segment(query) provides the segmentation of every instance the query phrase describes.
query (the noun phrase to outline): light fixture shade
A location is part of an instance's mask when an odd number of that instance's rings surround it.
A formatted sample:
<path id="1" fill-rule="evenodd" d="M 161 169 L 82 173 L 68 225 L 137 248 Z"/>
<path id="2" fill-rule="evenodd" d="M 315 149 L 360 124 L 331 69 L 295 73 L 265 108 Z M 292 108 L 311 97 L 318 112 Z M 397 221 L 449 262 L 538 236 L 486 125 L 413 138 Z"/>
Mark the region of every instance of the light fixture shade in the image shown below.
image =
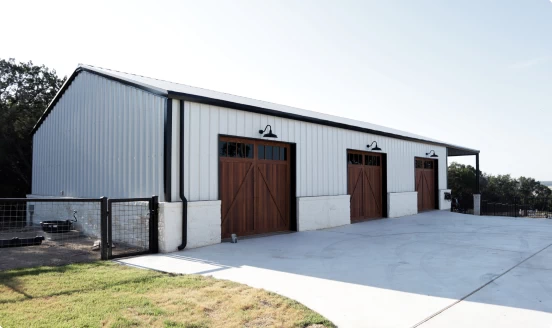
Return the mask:
<path id="1" fill-rule="evenodd" d="M 278 138 L 276 137 L 278 136 L 273 133 L 272 132 L 270 129 L 269 132 L 263 135 L 264 138 Z"/>
<path id="2" fill-rule="evenodd" d="M 263 134 L 267 129 L 267 128 L 269 129 L 268 133 L 264 134 L 263 137 L 266 138 L 277 138 L 277 135 L 272 132 L 271 127 L 270 125 L 267 125 L 264 130 L 259 130 L 259 134 Z"/>
<path id="3" fill-rule="evenodd" d="M 430 150 L 427 154 L 426 152 L 426 156 L 430 156 L 430 157 L 435 158 L 439 157 L 438 156 L 435 152 L 434 150 Z M 429 155 L 431 154 L 431 156 Z"/>
<path id="4" fill-rule="evenodd" d="M 373 150 L 371 151 L 381 151 L 382 149 L 378 147 L 377 143 L 378 142 L 374 141 L 366 146 L 369 148 L 371 147 L 371 146 L 375 144 L 375 147 L 371 149 Z"/>

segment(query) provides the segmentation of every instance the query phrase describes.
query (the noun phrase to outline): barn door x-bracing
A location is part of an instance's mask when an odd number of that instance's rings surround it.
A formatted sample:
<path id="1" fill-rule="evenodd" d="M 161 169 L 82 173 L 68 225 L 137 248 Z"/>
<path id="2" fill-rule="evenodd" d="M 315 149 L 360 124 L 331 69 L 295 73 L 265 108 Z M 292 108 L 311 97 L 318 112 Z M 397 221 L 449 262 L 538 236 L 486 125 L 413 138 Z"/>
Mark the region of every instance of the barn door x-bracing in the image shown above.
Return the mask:
<path id="1" fill-rule="evenodd" d="M 288 144 L 268 141 L 225 137 L 221 137 L 219 141 L 219 148 L 220 168 L 219 173 L 222 225 L 222 238 L 229 238 L 233 233 L 242 236 L 290 230 L 290 148 Z"/>
<path id="2" fill-rule="evenodd" d="M 418 212 L 421 212 L 436 209 L 436 188 L 437 176 L 436 178 L 437 170 L 437 161 L 430 159 L 415 158 L 415 188 L 418 193 Z"/>
<path id="3" fill-rule="evenodd" d="M 383 188 L 383 166 L 384 162 L 382 154 L 357 151 L 347 151 L 348 171 L 348 193 L 351 198 L 350 204 L 351 216 L 351 221 L 354 222 L 371 219 L 382 218 L 384 213 L 382 200 Z"/>

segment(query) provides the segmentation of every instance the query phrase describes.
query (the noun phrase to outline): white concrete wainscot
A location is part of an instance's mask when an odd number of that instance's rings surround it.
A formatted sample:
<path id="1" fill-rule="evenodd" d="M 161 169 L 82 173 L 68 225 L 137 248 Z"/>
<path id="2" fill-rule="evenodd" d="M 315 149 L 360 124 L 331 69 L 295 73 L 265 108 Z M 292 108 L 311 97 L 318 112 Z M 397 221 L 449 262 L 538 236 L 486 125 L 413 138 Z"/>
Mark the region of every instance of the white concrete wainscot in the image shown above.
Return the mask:
<path id="1" fill-rule="evenodd" d="M 387 198 L 387 209 L 388 217 L 391 218 L 417 214 L 418 212 L 418 192 L 401 192 L 399 193 L 388 193 Z"/>
<path id="2" fill-rule="evenodd" d="M 187 243 L 186 248 L 193 248 L 220 243 L 221 241 L 221 201 L 200 201 L 196 202 L 188 202 L 188 213 L 187 220 L 188 224 L 187 235 Z M 177 202 L 171 203 L 160 203 L 159 210 L 159 248 L 160 252 L 165 253 L 176 251 L 178 246 L 182 244 L 182 203 Z"/>
<path id="3" fill-rule="evenodd" d="M 340 226 L 350 224 L 350 195 L 339 195 L 337 196 L 305 197 L 297 197 L 297 230 L 300 231 L 314 230 Z"/>

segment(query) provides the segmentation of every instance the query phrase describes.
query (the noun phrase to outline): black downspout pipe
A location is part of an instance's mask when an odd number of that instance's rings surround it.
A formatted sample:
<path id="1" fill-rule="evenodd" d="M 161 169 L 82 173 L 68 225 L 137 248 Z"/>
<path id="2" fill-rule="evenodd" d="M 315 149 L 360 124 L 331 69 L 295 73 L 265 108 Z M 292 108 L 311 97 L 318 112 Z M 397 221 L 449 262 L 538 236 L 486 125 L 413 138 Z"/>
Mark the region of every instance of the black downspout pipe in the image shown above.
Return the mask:
<path id="1" fill-rule="evenodd" d="M 171 198 L 171 193 L 172 185 L 171 187 L 172 175 L 172 111 L 172 99 L 168 98 L 167 99 L 165 111 L 164 128 L 165 131 L 164 136 L 164 202 L 170 202 L 172 197 Z"/>
<path id="2" fill-rule="evenodd" d="M 184 100 L 180 100 L 180 120 L 179 139 L 180 143 L 179 162 L 180 162 L 179 167 L 180 171 L 179 178 L 179 194 L 182 201 L 182 245 L 178 246 L 178 250 L 182 250 L 186 247 L 187 243 L 187 216 L 188 202 L 184 194 L 184 130 Z"/>

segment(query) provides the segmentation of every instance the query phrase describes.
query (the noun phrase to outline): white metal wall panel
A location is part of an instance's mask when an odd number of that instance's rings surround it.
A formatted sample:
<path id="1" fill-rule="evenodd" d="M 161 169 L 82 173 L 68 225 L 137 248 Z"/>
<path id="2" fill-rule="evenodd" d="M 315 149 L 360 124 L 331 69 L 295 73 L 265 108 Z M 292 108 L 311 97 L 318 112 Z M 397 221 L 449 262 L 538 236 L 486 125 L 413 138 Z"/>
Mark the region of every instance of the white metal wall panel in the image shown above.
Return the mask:
<path id="1" fill-rule="evenodd" d="M 163 134 L 165 98 L 82 71 L 73 81 L 33 137 L 33 178 L 32 193 L 36 195 L 68 196 L 73 197 L 146 197 L 156 194 L 163 200 Z"/>
<path id="2" fill-rule="evenodd" d="M 333 195 L 342 195 L 347 193 L 347 172 L 346 149 L 367 150 L 366 145 L 375 140 L 388 158 L 388 192 L 406 192 L 415 190 L 414 157 L 426 157 L 426 153 L 433 149 L 439 157 L 439 189 L 446 189 L 446 148 L 423 143 L 408 141 L 287 119 L 191 102 L 185 102 L 185 163 L 184 167 L 185 187 L 185 195 L 189 201 L 218 200 L 218 134 L 252 138 L 262 138 L 258 131 L 269 123 L 278 137 L 277 141 L 295 143 L 297 151 L 297 174 L 296 193 L 298 197 Z"/>

